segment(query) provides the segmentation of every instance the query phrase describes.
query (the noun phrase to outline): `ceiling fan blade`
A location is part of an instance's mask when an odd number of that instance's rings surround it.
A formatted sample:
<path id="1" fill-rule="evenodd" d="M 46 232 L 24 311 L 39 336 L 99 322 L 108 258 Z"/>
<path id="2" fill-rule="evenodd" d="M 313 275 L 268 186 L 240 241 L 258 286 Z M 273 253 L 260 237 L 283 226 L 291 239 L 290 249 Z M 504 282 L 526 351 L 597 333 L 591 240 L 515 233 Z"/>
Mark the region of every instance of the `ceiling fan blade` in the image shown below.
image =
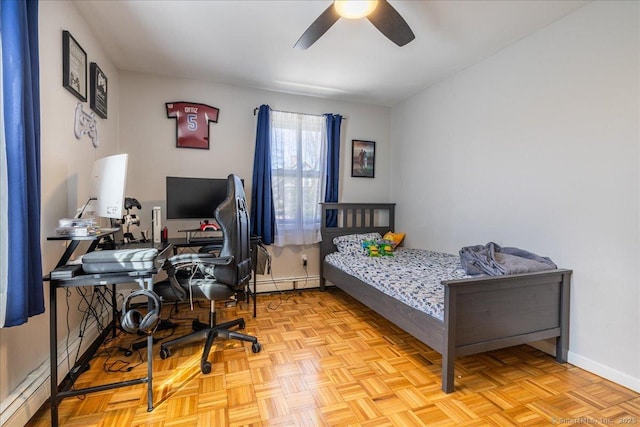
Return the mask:
<path id="1" fill-rule="evenodd" d="M 333 2 L 309 27 L 303 34 L 293 47 L 295 48 L 306 49 L 316 42 L 340 17 L 338 13 L 335 9 Z"/>
<path id="2" fill-rule="evenodd" d="M 409 26 L 399 13 L 389 4 L 387 0 L 379 0 L 378 4 L 375 10 L 367 17 L 372 24 L 390 40 L 399 46 L 404 46 L 416 37 Z"/>

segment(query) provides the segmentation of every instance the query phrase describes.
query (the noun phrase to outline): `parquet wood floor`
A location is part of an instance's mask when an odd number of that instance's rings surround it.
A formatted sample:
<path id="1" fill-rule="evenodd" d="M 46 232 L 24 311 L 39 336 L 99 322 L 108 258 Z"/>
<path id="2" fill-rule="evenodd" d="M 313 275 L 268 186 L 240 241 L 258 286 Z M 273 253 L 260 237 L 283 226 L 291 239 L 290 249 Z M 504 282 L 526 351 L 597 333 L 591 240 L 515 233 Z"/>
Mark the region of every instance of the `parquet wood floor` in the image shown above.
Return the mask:
<path id="1" fill-rule="evenodd" d="M 247 304 L 218 309 L 219 320 L 243 316 L 247 322 L 246 332 L 259 337 L 264 349 L 258 354 L 252 353 L 250 344 L 219 340 L 211 357 L 213 371 L 205 376 L 199 371 L 200 344 L 175 349 L 169 358 L 161 361 L 156 348 L 154 362 L 154 411 L 146 412 L 146 386 L 137 385 L 64 400 L 60 405 L 60 425 L 89 427 L 168 426 L 453 426 L 640 425 L 640 395 L 569 364 L 560 365 L 551 357 L 527 345 L 461 358 L 456 361 L 456 392 L 445 395 L 440 389 L 441 356 L 336 288 L 327 292 L 309 291 L 292 294 L 258 296 L 258 316 L 254 320 Z M 122 335 L 99 351 L 89 370 L 76 381 L 79 387 L 145 376 L 146 364 L 134 367 L 140 360 L 137 354 L 126 358 L 115 348 L 129 345 L 136 337 Z M 46 404 L 29 423 L 29 427 L 50 426 L 49 408 Z M 175 316 L 207 318 L 206 307 L 192 313 L 186 306 Z M 190 321 L 182 320 L 175 336 L 190 332 Z M 106 372 L 107 367 L 125 372 Z"/>

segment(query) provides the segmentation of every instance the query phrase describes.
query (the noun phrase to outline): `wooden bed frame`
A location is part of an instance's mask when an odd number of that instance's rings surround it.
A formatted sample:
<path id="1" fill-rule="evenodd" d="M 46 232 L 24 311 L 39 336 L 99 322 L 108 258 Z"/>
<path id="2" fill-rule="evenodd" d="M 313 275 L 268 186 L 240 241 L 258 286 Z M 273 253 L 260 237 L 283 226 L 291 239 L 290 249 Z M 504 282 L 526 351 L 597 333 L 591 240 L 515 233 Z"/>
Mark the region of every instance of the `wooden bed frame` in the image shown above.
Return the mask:
<path id="1" fill-rule="evenodd" d="M 442 390 L 447 394 L 454 390 L 454 362 L 456 357 L 479 353 L 550 338 L 556 338 L 556 360 L 563 364 L 567 360 L 569 332 L 569 305 L 571 270 L 562 269 L 533 273 L 499 276 L 482 276 L 466 279 L 443 281 L 445 292 L 444 322 L 403 303 L 333 266 L 323 261 L 326 255 L 337 250 L 332 239 L 337 236 L 369 232 L 378 232 L 383 236 L 387 231 L 394 230 L 395 204 L 383 203 L 322 203 L 322 241 L 320 245 L 320 290 L 325 290 L 325 279 L 418 339 L 442 355 Z M 334 227 L 327 227 L 327 211 L 337 213 L 338 225 Z"/>

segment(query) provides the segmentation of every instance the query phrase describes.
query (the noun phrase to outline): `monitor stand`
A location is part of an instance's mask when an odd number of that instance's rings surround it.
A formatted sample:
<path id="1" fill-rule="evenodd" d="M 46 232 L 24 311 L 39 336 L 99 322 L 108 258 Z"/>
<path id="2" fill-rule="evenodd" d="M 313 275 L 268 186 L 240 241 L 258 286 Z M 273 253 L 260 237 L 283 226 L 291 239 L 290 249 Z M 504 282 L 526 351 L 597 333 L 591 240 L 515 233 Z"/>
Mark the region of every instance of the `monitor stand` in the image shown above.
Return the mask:
<path id="1" fill-rule="evenodd" d="M 208 233 L 213 232 L 219 232 L 220 228 L 218 224 L 214 221 L 206 220 L 202 220 L 200 223 L 200 227 L 198 228 L 179 230 L 178 231 L 186 234 L 186 242 L 190 243 L 194 240 L 202 240 L 213 236 L 208 235 Z"/>

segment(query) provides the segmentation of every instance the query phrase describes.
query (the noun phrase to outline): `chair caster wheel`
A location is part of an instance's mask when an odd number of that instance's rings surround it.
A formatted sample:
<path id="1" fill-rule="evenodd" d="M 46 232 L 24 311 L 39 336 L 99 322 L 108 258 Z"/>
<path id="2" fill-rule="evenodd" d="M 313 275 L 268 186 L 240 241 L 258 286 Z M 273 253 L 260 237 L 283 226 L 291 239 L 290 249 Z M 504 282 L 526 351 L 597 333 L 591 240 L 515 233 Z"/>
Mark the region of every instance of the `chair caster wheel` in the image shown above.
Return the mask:
<path id="1" fill-rule="evenodd" d="M 245 329 L 246 325 L 244 319 L 241 319 L 241 320 L 238 326 L 240 330 L 241 329 Z"/>
<path id="2" fill-rule="evenodd" d="M 169 357 L 171 354 L 170 350 L 165 348 L 161 348 L 160 352 L 160 356 L 163 360 Z"/>
<path id="3" fill-rule="evenodd" d="M 210 373 L 212 369 L 212 365 L 211 363 L 207 361 L 201 365 L 201 372 L 204 374 L 208 374 Z"/>
<path id="4" fill-rule="evenodd" d="M 257 342 L 252 344 L 252 352 L 255 353 L 259 353 L 261 350 L 261 344 Z"/>

